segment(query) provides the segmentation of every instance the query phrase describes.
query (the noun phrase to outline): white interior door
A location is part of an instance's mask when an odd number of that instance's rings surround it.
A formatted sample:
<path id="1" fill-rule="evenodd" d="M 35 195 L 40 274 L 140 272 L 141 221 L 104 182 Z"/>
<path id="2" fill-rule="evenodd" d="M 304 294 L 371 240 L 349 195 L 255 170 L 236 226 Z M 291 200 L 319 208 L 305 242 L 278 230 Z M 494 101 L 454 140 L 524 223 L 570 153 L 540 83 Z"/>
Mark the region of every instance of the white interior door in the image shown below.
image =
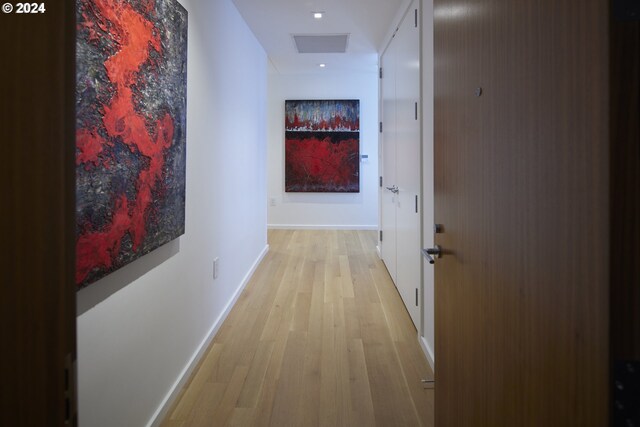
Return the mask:
<path id="1" fill-rule="evenodd" d="M 382 142 L 382 186 L 380 190 L 380 198 L 382 206 L 381 213 L 381 231 L 380 242 L 382 259 L 393 281 L 397 284 L 397 252 L 396 235 L 397 197 L 395 192 L 396 182 L 396 81 L 395 73 L 396 61 L 396 54 L 390 46 L 381 59 L 381 65 L 384 74 L 381 85 L 382 105 L 382 121 L 383 125 Z"/>
<path id="2" fill-rule="evenodd" d="M 397 45 L 396 70 L 396 163 L 397 167 L 396 178 L 398 193 L 396 228 L 397 250 L 397 288 L 417 329 L 420 329 L 420 307 L 419 303 L 422 299 L 420 294 L 421 244 L 420 196 L 421 180 L 421 144 L 419 103 L 420 99 L 420 33 L 418 27 L 417 1 L 414 1 L 398 30 L 392 44 Z"/>
<path id="3" fill-rule="evenodd" d="M 434 247 L 434 198 L 434 133 L 433 129 L 434 109 L 434 97 L 433 74 L 434 65 L 433 46 L 433 0 L 422 1 L 422 49 L 421 69 L 422 81 L 422 153 L 422 210 L 421 214 L 423 231 L 422 235 L 423 241 L 422 248 L 430 248 Z M 433 368 L 435 365 L 435 355 L 434 296 L 434 271 L 435 265 L 430 265 L 427 259 L 423 257 L 422 294 L 422 342 L 426 349 L 427 356 Z"/>
<path id="4" fill-rule="evenodd" d="M 419 104 L 420 98 L 420 34 L 417 22 L 417 0 L 414 1 L 380 60 L 383 68 L 382 91 L 382 106 L 383 134 L 382 145 L 383 185 L 381 189 L 382 217 L 382 232 L 381 251 L 383 260 L 417 329 L 420 329 L 420 305 L 421 257 L 420 253 L 421 237 L 420 205 L 421 167 Z"/>

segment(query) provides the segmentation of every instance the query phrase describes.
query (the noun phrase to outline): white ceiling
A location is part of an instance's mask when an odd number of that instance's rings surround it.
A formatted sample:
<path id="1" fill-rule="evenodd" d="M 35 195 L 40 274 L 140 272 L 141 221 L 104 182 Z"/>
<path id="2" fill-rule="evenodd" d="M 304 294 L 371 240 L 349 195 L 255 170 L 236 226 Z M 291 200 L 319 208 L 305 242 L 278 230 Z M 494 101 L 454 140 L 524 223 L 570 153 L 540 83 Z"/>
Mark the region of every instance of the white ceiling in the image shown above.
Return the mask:
<path id="1" fill-rule="evenodd" d="M 267 53 L 274 69 L 279 73 L 356 72 L 373 72 L 377 71 L 378 53 L 382 48 L 396 16 L 407 0 L 233 0 L 239 11 Z M 346 53 L 319 54 L 315 53 L 298 54 L 291 35 L 310 34 L 326 35 L 349 33 L 349 38 Z M 311 14 L 316 11 L 324 12 L 324 17 L 318 21 Z M 319 63 L 326 63 L 326 69 L 319 68 Z"/>

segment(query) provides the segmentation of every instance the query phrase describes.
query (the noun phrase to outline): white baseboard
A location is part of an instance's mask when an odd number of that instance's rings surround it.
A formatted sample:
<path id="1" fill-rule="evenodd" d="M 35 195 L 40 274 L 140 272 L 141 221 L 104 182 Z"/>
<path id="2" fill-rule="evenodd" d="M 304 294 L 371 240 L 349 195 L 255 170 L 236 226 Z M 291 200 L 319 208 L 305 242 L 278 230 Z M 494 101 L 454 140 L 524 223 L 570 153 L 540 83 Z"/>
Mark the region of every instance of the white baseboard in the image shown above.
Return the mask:
<path id="1" fill-rule="evenodd" d="M 381 248 L 379 244 L 377 245 L 376 246 L 376 250 L 379 258 L 382 259 Z"/>
<path id="2" fill-rule="evenodd" d="M 435 359 L 433 351 L 424 337 L 420 336 L 419 338 L 419 342 L 423 351 L 432 370 L 433 371 L 435 371 Z"/>
<path id="3" fill-rule="evenodd" d="M 298 229 L 321 230 L 377 230 L 379 226 L 375 225 L 310 225 L 288 224 L 269 224 L 266 226 L 270 229 Z"/>
<path id="4" fill-rule="evenodd" d="M 162 422 L 171 408 L 180 392 L 190 377 L 193 371 L 204 354 L 226 318 L 262 260 L 270 249 L 268 243 L 263 249 L 243 279 L 227 304 L 223 312 L 219 315 L 201 343 L 196 350 L 163 400 L 147 424 L 147 427 L 158 427 Z"/>

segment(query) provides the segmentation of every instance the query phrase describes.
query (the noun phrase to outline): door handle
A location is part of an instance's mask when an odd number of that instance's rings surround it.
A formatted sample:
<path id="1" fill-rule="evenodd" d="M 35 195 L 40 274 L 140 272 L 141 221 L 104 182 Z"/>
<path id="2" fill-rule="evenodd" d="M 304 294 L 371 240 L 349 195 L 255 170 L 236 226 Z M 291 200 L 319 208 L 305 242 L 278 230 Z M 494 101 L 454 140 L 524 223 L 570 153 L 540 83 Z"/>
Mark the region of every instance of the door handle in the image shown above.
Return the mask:
<path id="1" fill-rule="evenodd" d="M 436 259 L 441 257 L 442 253 L 441 247 L 438 245 L 436 245 L 432 248 L 426 248 L 421 250 L 423 256 L 428 260 L 430 264 L 434 264 Z"/>
<path id="2" fill-rule="evenodd" d="M 393 193 L 397 194 L 399 191 L 398 187 L 396 187 L 395 185 L 391 187 L 387 187 L 385 188 L 389 190 Z"/>

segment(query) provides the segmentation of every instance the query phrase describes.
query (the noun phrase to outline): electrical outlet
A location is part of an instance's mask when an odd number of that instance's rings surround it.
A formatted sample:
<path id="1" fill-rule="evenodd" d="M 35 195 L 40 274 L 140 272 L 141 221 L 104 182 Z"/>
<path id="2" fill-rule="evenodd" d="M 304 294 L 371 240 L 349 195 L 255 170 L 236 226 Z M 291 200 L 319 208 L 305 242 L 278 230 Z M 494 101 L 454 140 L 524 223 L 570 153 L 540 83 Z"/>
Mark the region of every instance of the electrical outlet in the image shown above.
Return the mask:
<path id="1" fill-rule="evenodd" d="M 276 206 L 276 198 L 270 198 L 270 206 Z"/>
<path id="2" fill-rule="evenodd" d="M 219 274 L 219 257 L 215 257 L 213 261 L 213 279 L 217 279 L 217 278 Z"/>

